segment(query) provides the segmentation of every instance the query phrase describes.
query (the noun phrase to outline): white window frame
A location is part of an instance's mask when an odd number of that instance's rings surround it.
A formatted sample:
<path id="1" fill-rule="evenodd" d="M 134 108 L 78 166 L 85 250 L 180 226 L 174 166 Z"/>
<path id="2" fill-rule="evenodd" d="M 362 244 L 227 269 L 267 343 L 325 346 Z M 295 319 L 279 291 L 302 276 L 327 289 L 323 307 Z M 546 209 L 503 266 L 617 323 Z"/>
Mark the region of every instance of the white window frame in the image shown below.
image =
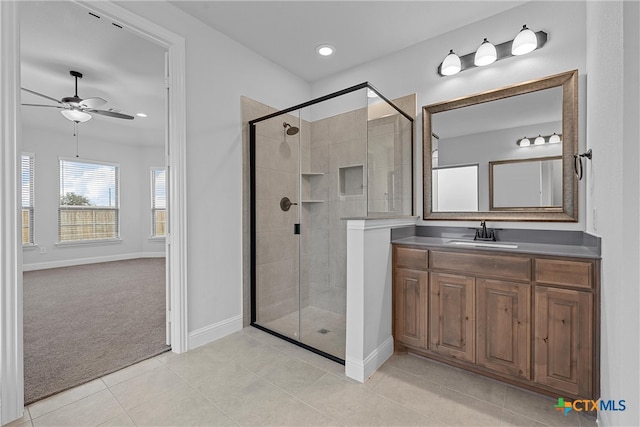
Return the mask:
<path id="1" fill-rule="evenodd" d="M 151 221 L 150 240 L 164 240 L 166 236 L 166 232 L 168 209 L 167 202 L 168 198 L 167 189 L 167 167 L 150 167 L 150 197 Z M 165 208 L 157 208 L 155 205 L 155 201 L 156 187 L 155 172 L 160 170 L 165 172 Z M 157 210 L 165 210 L 165 234 L 161 235 L 156 234 L 156 219 L 155 214 Z"/>
<path id="2" fill-rule="evenodd" d="M 30 206 L 26 207 L 21 204 L 21 216 L 25 208 L 29 210 L 29 227 L 28 225 L 30 241 L 26 243 L 22 239 L 22 244 L 23 248 L 27 248 L 36 246 L 35 239 L 35 167 L 35 154 L 28 152 L 21 152 L 21 185 L 22 183 L 22 164 L 24 156 L 29 158 L 30 180 Z M 22 225 L 21 232 L 24 228 L 24 223 L 22 220 Z M 21 201 L 22 199 L 22 184 L 21 186 Z"/>
<path id="3" fill-rule="evenodd" d="M 58 203 L 58 224 L 57 228 L 58 238 L 56 245 L 73 245 L 110 243 L 121 242 L 120 229 L 120 216 L 121 212 L 120 201 L 120 164 L 118 163 L 100 161 L 73 157 L 59 157 L 58 160 L 59 171 L 58 175 L 59 183 L 59 199 L 62 195 L 63 186 L 62 179 L 62 163 L 63 161 L 115 167 L 115 193 L 115 206 L 109 209 L 115 209 L 116 213 L 116 219 L 115 223 L 116 229 L 115 237 L 91 239 L 61 240 L 61 218 L 62 206 Z M 101 206 L 96 209 L 104 209 Z"/>

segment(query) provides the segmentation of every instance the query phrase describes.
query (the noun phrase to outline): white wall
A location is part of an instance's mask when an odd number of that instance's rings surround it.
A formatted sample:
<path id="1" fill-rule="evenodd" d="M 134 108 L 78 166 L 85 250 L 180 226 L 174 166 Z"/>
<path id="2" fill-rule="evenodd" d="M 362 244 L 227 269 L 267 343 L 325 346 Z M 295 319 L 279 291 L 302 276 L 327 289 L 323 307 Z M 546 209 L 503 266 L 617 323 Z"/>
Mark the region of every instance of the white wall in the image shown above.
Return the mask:
<path id="1" fill-rule="evenodd" d="M 563 2 L 541 2 L 529 3 L 489 18 L 417 44 L 394 54 L 313 83 L 312 90 L 315 97 L 364 81 L 369 81 L 387 97 L 392 99 L 410 93 L 417 93 L 417 103 L 419 107 L 575 69 L 580 70 L 580 115 L 579 122 L 580 148 L 585 146 L 584 117 L 586 110 L 585 81 L 585 3 L 573 1 Z M 465 71 L 454 76 L 442 77 L 437 74 L 437 67 L 451 48 L 461 55 L 475 51 L 484 37 L 497 44 L 514 38 L 521 27 L 525 22 L 530 29 L 547 31 L 550 39 L 543 48 L 523 57 L 506 59 L 484 68 Z M 530 228 L 583 230 L 584 226 L 584 183 L 580 184 L 579 223 L 498 223 L 501 228 Z M 422 114 L 420 112 L 415 123 L 416 158 L 417 171 L 422 171 L 421 148 L 422 135 L 421 130 Z M 422 177 L 417 173 L 416 189 L 418 197 L 416 201 L 417 214 L 422 215 Z M 477 226 L 477 223 L 430 221 L 421 224 L 465 226 Z"/>
<path id="2" fill-rule="evenodd" d="M 91 160 L 120 164 L 120 229 L 121 241 L 116 243 L 96 243 L 77 245 L 56 245 L 58 240 L 59 172 L 59 157 L 76 158 L 76 143 L 71 123 L 61 120 L 61 124 L 68 125 L 57 130 L 43 130 L 31 128 L 23 128 L 23 151 L 33 153 L 35 157 L 34 190 L 35 188 L 34 233 L 36 246 L 23 249 L 23 269 L 28 270 L 69 265 L 86 262 L 90 258 L 95 262 L 140 255 L 146 252 L 148 256 L 164 253 L 164 241 L 149 241 L 151 226 L 150 201 L 150 166 L 163 166 L 164 161 L 163 146 L 152 148 L 144 148 L 111 141 L 106 137 L 102 140 L 79 139 L 79 160 Z M 41 249 L 47 251 L 43 255 Z"/>
<path id="3" fill-rule="evenodd" d="M 236 318 L 242 325 L 242 127 L 240 99 L 242 95 L 277 108 L 285 108 L 310 99 L 310 87 L 306 82 L 165 2 L 128 2 L 118 2 L 123 7 L 185 38 L 186 42 L 187 152 L 188 266 L 188 328 L 190 332 L 206 329 L 215 330 L 215 326 Z"/>
<path id="4" fill-rule="evenodd" d="M 640 400 L 639 342 L 638 329 L 640 322 L 638 307 L 640 300 L 640 231 L 639 227 L 640 209 L 640 152 L 637 144 L 640 139 L 640 96 L 639 79 L 640 35 L 638 31 L 640 8 L 637 2 L 587 2 L 587 46 L 588 92 L 587 141 L 594 154 L 593 160 L 587 164 L 586 174 L 587 186 L 587 230 L 602 237 L 602 260 L 601 347 L 601 394 L 603 399 L 626 400 L 628 409 L 624 412 L 603 412 L 598 415 L 602 425 L 640 425 L 640 413 L 637 405 Z"/>

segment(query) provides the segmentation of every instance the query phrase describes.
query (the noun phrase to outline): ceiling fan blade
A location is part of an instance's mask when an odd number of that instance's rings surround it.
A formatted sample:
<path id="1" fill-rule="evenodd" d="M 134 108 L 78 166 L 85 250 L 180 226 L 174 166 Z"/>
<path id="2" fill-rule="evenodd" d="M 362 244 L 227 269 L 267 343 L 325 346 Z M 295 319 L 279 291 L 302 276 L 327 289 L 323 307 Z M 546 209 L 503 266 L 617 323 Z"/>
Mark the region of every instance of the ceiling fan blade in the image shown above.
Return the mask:
<path id="1" fill-rule="evenodd" d="M 80 107 L 83 108 L 91 108 L 91 109 L 99 107 L 107 103 L 108 102 L 104 99 L 99 97 L 92 97 L 94 98 L 89 98 L 85 99 L 80 102 Z"/>
<path id="2" fill-rule="evenodd" d="M 56 108 L 61 109 L 65 109 L 65 107 L 61 106 L 50 105 L 34 104 L 22 104 L 20 105 L 27 106 L 44 107 Z"/>
<path id="3" fill-rule="evenodd" d="M 59 104 L 63 104 L 58 100 L 56 99 L 40 93 L 22 87 L 21 89 L 25 91 L 33 94 L 50 100 L 55 102 Z"/>
<path id="4" fill-rule="evenodd" d="M 104 110 L 86 110 L 86 112 L 93 113 L 106 116 L 123 119 L 126 119 L 131 120 L 135 118 L 132 116 L 121 113 Z"/>

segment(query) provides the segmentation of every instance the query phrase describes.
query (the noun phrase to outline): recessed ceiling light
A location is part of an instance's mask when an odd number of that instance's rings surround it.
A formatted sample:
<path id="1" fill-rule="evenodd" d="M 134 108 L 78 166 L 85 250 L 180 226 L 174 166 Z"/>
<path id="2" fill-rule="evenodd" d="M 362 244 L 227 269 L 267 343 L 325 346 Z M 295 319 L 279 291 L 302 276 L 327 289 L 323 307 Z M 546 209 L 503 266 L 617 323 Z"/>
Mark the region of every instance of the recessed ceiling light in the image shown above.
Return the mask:
<path id="1" fill-rule="evenodd" d="M 136 113 L 136 116 L 139 117 L 144 118 L 148 117 L 147 114 L 143 113 Z"/>
<path id="2" fill-rule="evenodd" d="M 324 56 L 328 56 L 332 55 L 335 51 L 335 48 L 331 45 L 327 44 L 323 44 L 316 47 L 316 51 L 319 55 Z"/>

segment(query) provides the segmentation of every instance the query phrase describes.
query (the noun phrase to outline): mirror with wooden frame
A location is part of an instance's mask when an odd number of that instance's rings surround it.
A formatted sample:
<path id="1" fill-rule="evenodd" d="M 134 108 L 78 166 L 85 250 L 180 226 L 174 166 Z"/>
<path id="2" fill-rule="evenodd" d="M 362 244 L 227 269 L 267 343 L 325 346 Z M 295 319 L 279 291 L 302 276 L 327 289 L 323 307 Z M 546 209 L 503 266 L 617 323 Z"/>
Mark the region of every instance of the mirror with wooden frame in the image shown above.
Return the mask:
<path id="1" fill-rule="evenodd" d="M 575 222 L 578 218 L 578 183 L 573 171 L 573 157 L 578 148 L 578 71 L 574 70 L 564 73 L 423 107 L 424 220 L 560 221 Z M 531 192 L 539 191 L 537 203 L 531 194 L 524 198 L 525 188 L 518 188 L 517 182 Z"/>

